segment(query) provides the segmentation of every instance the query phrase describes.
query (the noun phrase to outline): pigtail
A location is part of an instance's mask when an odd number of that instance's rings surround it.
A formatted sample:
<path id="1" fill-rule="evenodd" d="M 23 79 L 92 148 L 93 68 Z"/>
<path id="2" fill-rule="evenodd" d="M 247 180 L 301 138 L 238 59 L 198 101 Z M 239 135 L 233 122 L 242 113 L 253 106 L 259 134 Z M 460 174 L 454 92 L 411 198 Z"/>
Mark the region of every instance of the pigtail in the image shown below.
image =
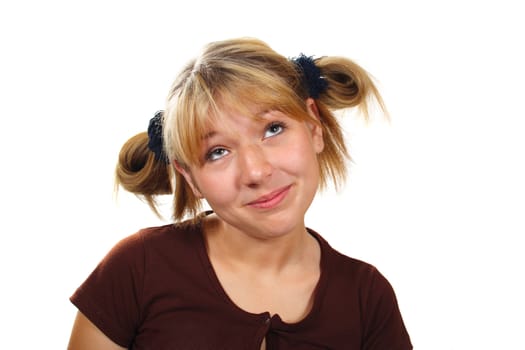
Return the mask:
<path id="1" fill-rule="evenodd" d="M 345 141 L 343 130 L 336 116 L 333 112 L 353 107 L 357 107 L 367 121 L 369 117 L 370 102 L 375 99 L 382 111 L 386 112 L 383 101 L 370 75 L 361 67 L 349 59 L 342 57 L 326 57 L 315 58 L 315 67 L 319 70 L 318 77 L 314 79 L 310 78 L 309 81 L 317 79 L 325 83 L 323 89 L 318 89 L 319 93 L 314 96 L 310 90 L 309 95 L 315 98 L 319 114 L 320 124 L 323 131 L 325 146 L 323 152 L 319 155 L 321 188 L 327 187 L 327 179 L 331 179 L 337 190 L 344 182 L 347 175 L 346 161 L 351 160 Z"/>
<path id="2" fill-rule="evenodd" d="M 132 137 L 123 145 L 119 154 L 118 161 L 115 172 L 115 188 L 117 192 L 120 186 L 145 201 L 156 214 L 160 217 L 155 196 L 168 194 L 172 193 L 170 165 L 167 162 L 156 159 L 156 155 L 148 146 L 149 138 L 147 132 L 142 132 Z"/>
<path id="3" fill-rule="evenodd" d="M 326 80 L 328 87 L 319 97 L 319 101 L 333 111 L 346 108 L 357 107 L 366 119 L 368 119 L 371 100 L 375 100 L 383 112 L 387 112 L 385 106 L 380 94 L 373 81 L 371 75 L 356 63 L 344 57 L 339 57 L 327 56 L 316 59 L 316 64 L 319 68 L 324 79 Z"/>

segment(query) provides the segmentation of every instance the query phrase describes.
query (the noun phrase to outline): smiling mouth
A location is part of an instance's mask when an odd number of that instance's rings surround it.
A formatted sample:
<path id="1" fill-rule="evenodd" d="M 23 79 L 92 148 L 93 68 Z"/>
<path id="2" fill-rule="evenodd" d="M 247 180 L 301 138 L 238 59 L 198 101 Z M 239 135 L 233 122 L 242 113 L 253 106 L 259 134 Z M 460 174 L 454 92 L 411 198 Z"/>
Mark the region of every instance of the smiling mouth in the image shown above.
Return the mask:
<path id="1" fill-rule="evenodd" d="M 275 207 L 281 203 L 285 198 L 289 192 L 291 185 L 287 185 L 289 186 L 284 187 L 265 195 L 260 197 L 254 201 L 247 203 L 247 207 L 248 206 L 259 209 L 270 209 Z"/>

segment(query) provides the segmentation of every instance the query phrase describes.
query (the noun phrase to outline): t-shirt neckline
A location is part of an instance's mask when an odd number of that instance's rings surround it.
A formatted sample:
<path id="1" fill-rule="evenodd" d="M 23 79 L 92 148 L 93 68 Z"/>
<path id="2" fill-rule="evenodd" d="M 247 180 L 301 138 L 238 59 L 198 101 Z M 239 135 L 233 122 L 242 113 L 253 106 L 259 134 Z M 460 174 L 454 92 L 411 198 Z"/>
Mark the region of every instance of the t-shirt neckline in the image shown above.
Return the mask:
<path id="1" fill-rule="evenodd" d="M 208 254 L 202 224 L 202 218 L 197 222 L 196 229 L 199 242 L 197 246 L 197 252 L 199 256 L 210 282 L 220 297 L 229 307 L 231 311 L 251 322 L 260 323 L 261 320 L 271 323 L 271 328 L 289 331 L 298 330 L 315 321 L 316 317 L 319 313 L 321 304 L 328 282 L 329 271 L 326 269 L 329 265 L 327 261 L 328 255 L 327 250 L 330 248 L 328 244 L 318 233 L 311 229 L 307 228 L 308 233 L 312 235 L 319 244 L 321 256 L 320 261 L 320 274 L 319 279 L 314 290 L 314 299 L 312 307 L 306 316 L 298 322 L 290 323 L 283 322 L 278 314 L 271 315 L 268 311 L 261 313 L 252 313 L 241 308 L 229 297 L 219 280 Z"/>

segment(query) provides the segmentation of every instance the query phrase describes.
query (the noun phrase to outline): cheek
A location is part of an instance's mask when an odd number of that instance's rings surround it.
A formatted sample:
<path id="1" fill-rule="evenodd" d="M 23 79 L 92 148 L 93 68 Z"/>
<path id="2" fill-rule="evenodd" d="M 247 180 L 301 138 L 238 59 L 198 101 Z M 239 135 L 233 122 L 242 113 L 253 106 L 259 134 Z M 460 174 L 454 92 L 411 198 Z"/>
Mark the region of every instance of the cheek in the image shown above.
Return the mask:
<path id="1" fill-rule="evenodd" d="M 236 176 L 226 169 L 226 171 L 214 172 L 210 172 L 197 176 L 195 180 L 203 197 L 211 204 L 215 203 L 220 204 L 227 203 L 233 200 L 236 196 L 234 176 Z"/>
<path id="2" fill-rule="evenodd" d="M 295 172 L 302 173 L 302 175 L 312 175 L 312 177 L 318 176 L 318 163 L 317 154 L 310 139 L 303 137 L 294 139 L 289 145 L 286 152 L 281 152 L 279 157 L 282 167 L 289 170 L 291 172 Z"/>

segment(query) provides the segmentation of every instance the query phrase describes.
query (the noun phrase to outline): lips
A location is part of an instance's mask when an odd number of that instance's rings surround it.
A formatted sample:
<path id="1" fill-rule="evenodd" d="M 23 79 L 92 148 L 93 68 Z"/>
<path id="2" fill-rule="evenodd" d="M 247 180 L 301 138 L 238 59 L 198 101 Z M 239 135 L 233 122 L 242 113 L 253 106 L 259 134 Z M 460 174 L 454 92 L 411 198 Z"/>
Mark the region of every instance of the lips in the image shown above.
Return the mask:
<path id="1" fill-rule="evenodd" d="M 260 209 L 270 209 L 275 207 L 282 202 L 289 192 L 291 185 L 289 185 L 274 191 L 262 196 L 251 202 L 247 203 L 247 206 Z"/>

